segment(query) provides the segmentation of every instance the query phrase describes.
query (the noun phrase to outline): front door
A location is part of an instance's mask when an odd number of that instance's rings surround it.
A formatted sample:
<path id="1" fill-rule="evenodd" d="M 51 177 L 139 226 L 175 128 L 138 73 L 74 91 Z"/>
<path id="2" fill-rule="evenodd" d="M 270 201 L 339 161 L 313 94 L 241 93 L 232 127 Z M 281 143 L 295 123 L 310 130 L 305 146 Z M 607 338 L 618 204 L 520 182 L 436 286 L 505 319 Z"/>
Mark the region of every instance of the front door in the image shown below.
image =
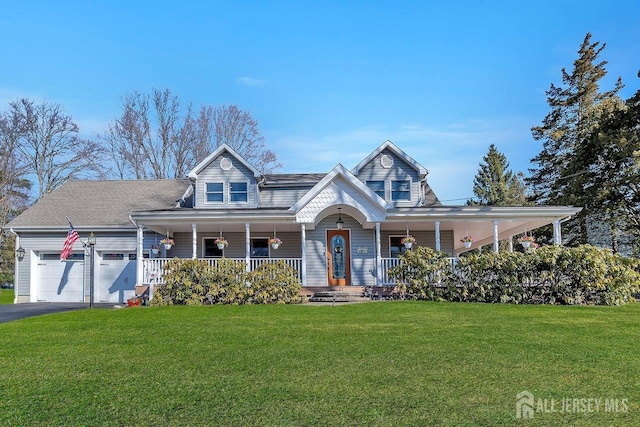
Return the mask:
<path id="1" fill-rule="evenodd" d="M 349 230 L 327 230 L 327 255 L 328 277 L 328 282 L 329 286 L 350 286 L 350 253 Z"/>

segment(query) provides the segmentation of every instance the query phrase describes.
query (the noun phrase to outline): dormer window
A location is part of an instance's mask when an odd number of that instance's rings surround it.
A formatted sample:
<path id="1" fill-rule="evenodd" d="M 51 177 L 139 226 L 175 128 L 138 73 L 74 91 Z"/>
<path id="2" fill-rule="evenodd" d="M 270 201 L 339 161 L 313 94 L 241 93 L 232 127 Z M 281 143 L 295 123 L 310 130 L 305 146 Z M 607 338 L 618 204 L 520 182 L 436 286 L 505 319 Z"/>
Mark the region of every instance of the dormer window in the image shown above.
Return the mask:
<path id="1" fill-rule="evenodd" d="M 385 199 L 385 185 L 384 181 L 366 181 L 366 185 L 379 196 L 383 199 Z"/>
<path id="2" fill-rule="evenodd" d="M 216 183 L 206 183 L 206 202 L 224 202 L 224 186 L 222 182 Z"/>
<path id="3" fill-rule="evenodd" d="M 245 182 L 230 182 L 230 202 L 248 202 L 248 184 Z"/>
<path id="4" fill-rule="evenodd" d="M 391 181 L 391 195 L 393 201 L 402 200 L 410 200 L 411 193 L 410 180 L 399 180 L 395 181 Z"/>

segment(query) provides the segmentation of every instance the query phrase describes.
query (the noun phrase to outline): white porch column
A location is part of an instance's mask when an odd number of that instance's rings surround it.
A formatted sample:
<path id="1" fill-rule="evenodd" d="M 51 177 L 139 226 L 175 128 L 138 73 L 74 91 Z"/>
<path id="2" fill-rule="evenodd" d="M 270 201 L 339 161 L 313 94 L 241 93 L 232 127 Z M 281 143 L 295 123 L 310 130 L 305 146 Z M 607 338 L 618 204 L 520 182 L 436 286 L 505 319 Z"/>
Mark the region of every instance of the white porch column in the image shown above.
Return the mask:
<path id="1" fill-rule="evenodd" d="M 249 223 L 245 223 L 245 253 L 246 269 L 247 271 L 251 271 L 250 258 L 250 225 Z"/>
<path id="2" fill-rule="evenodd" d="M 306 228 L 305 224 L 301 224 L 301 279 L 303 287 L 307 285 L 307 273 L 306 266 L 307 262 L 306 253 Z"/>
<path id="3" fill-rule="evenodd" d="M 514 249 L 513 244 L 513 236 L 509 236 L 508 242 L 509 248 L 509 252 L 512 253 L 513 253 Z"/>
<path id="4" fill-rule="evenodd" d="M 137 230 L 137 240 L 136 261 L 137 259 L 136 266 L 136 285 L 143 285 L 143 273 L 144 275 L 143 266 L 144 259 L 143 254 L 143 243 L 144 235 L 142 226 L 138 225 Z"/>
<path id="5" fill-rule="evenodd" d="M 376 279 L 376 285 L 380 285 L 381 279 L 382 260 L 381 259 L 381 241 L 380 222 L 376 222 Z"/>
<path id="6" fill-rule="evenodd" d="M 435 224 L 435 247 L 436 251 L 440 251 L 441 249 L 441 245 L 440 226 L 440 221 L 436 221 Z"/>
<path id="7" fill-rule="evenodd" d="M 554 245 L 561 245 L 562 240 L 561 237 L 561 229 L 560 220 L 554 220 L 553 227 L 553 239 Z"/>
<path id="8" fill-rule="evenodd" d="M 495 253 L 499 253 L 499 241 L 498 236 L 499 232 L 498 225 L 499 221 L 495 220 L 493 222 L 493 249 Z"/>
<path id="9" fill-rule="evenodd" d="M 192 259 L 197 259 L 197 226 L 196 222 L 191 224 L 192 228 Z"/>

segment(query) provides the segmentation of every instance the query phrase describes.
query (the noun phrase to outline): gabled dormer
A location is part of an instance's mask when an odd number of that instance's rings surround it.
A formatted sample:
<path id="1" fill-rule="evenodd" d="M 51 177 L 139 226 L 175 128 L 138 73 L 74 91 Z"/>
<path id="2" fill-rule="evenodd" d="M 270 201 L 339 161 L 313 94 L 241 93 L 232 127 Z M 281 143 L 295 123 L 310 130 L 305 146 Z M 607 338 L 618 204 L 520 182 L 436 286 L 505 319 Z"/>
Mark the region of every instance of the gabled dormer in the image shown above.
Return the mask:
<path id="1" fill-rule="evenodd" d="M 396 207 L 414 207 L 427 205 L 431 206 L 440 204 L 427 183 L 426 178 L 429 171 L 390 141 L 386 141 L 352 169 L 352 173 L 361 181 L 382 198 Z"/>
<path id="2" fill-rule="evenodd" d="M 259 171 L 252 166 L 230 147 L 224 143 L 189 172 L 188 176 L 193 184 L 194 198 L 194 208 L 258 208 L 257 180 L 260 176 Z"/>

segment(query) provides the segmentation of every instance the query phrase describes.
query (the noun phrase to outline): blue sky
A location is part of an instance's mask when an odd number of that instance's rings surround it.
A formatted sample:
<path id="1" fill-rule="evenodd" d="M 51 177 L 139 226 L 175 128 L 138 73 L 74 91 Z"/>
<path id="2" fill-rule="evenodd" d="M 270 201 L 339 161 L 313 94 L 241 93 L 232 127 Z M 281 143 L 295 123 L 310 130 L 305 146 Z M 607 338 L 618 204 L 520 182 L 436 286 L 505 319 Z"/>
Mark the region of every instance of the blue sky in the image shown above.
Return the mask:
<path id="1" fill-rule="evenodd" d="M 87 135 L 98 133 L 118 114 L 122 95 L 130 91 L 150 92 L 151 88 L 169 88 L 185 103 L 191 102 L 196 106 L 234 104 L 257 118 L 268 145 L 283 162 L 282 172 L 327 172 L 338 163 L 351 168 L 388 138 L 431 171 L 428 180 L 438 196 L 448 204 L 459 204 L 472 195 L 473 176 L 492 142 L 507 156 L 513 170 L 526 172 L 542 145 L 531 138 L 530 128 L 540 123 L 548 111 L 544 93 L 552 82 L 560 85 L 560 68 L 571 68 L 586 32 L 607 45 L 601 58 L 609 62 L 602 89 L 610 89 L 619 75 L 626 85 L 621 97 L 628 98 L 640 87 L 636 74 L 640 68 L 640 1 L 394 1 L 110 1 L 98 2 L 40 1 L 3 1 L 0 18 L 3 61 L 0 73 L 0 109 L 5 110 L 8 102 L 21 97 L 60 103 Z"/>

